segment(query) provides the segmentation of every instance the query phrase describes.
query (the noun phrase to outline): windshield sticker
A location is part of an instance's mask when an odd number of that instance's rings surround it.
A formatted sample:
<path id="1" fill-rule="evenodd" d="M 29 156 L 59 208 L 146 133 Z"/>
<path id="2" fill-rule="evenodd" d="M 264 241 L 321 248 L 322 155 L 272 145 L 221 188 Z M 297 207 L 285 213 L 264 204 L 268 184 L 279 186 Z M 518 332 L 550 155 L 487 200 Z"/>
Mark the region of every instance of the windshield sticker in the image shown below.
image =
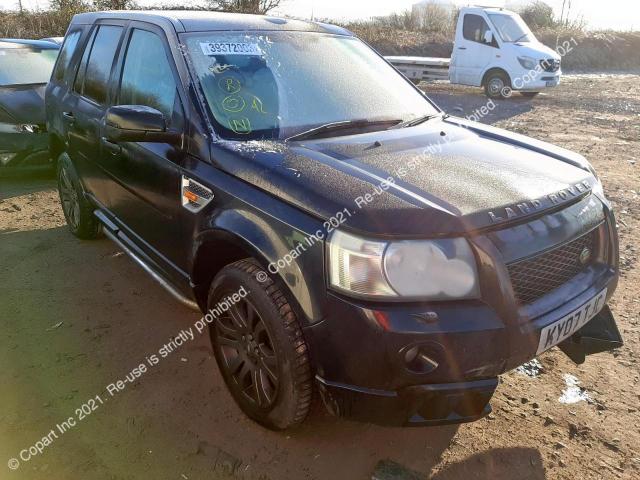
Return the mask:
<path id="1" fill-rule="evenodd" d="M 221 55 L 240 55 L 261 56 L 262 53 L 258 44 L 256 43 L 228 42 L 200 42 L 200 46 L 204 54 L 208 56 Z"/>

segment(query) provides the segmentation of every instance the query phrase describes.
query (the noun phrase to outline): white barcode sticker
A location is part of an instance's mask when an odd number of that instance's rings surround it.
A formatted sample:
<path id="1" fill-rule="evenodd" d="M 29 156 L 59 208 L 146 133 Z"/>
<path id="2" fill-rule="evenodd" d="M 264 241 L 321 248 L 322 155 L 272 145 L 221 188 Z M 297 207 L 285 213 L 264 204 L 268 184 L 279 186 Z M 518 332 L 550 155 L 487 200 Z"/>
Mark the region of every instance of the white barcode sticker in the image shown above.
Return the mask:
<path id="1" fill-rule="evenodd" d="M 228 42 L 200 42 L 200 46 L 204 54 L 209 56 L 218 55 L 261 55 L 262 53 L 258 44 L 256 43 Z"/>

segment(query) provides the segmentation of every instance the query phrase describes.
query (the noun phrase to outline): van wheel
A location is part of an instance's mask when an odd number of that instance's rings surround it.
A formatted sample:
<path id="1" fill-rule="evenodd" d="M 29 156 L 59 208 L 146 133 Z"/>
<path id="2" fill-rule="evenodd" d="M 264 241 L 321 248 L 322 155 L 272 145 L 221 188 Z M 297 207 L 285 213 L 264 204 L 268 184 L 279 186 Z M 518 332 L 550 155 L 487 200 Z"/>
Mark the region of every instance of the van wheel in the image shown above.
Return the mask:
<path id="1" fill-rule="evenodd" d="M 261 425 L 274 430 L 283 430 L 301 423 L 307 416 L 312 400 L 312 377 L 308 349 L 296 316 L 283 292 L 271 277 L 267 275 L 255 260 L 245 259 L 226 266 L 217 274 L 210 288 L 207 304 L 207 308 L 214 318 L 210 325 L 210 335 L 215 356 L 225 382 L 236 402 L 245 414 Z M 224 309 L 225 301 L 229 308 Z"/>
<path id="2" fill-rule="evenodd" d="M 504 72 L 499 71 L 495 71 L 488 74 L 484 82 L 485 94 L 490 98 L 500 98 L 505 99 L 511 97 L 512 91 L 510 81 L 508 77 Z"/>
<path id="3" fill-rule="evenodd" d="M 519 92 L 524 96 L 530 98 L 532 98 L 538 95 L 541 92 Z"/>
<path id="4" fill-rule="evenodd" d="M 64 154 L 60 156 L 57 165 L 57 182 L 59 195 L 64 216 L 68 226 L 72 233 L 77 237 L 83 239 L 96 239 L 100 234 L 100 224 L 93 214 L 93 207 L 86 199 L 76 171 L 69 157 Z"/>

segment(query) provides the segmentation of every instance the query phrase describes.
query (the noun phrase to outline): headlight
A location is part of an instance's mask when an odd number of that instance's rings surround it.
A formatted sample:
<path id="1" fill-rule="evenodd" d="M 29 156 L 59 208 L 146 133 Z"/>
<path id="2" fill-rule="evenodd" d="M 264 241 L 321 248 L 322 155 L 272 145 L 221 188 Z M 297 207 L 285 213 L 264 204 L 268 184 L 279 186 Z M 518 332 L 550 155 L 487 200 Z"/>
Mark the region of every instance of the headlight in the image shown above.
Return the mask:
<path id="1" fill-rule="evenodd" d="M 32 124 L 22 124 L 18 126 L 18 131 L 22 133 L 40 133 L 44 130 L 38 125 Z"/>
<path id="2" fill-rule="evenodd" d="M 518 60 L 522 67 L 529 70 L 536 68 L 537 62 L 534 58 L 525 56 L 526 57 L 518 57 Z"/>
<path id="3" fill-rule="evenodd" d="M 382 299 L 405 298 L 427 300 L 437 300 L 478 298 L 479 290 L 477 270 L 474 256 L 468 243 L 464 238 L 429 240 L 386 242 L 369 240 L 336 230 L 328 240 L 329 274 L 329 282 L 332 287 L 342 291 L 360 296 L 373 297 Z"/>
<path id="4" fill-rule="evenodd" d="M 5 166 L 9 164 L 14 158 L 17 155 L 14 153 L 4 152 L 0 152 L 0 164 L 1 166 Z"/>

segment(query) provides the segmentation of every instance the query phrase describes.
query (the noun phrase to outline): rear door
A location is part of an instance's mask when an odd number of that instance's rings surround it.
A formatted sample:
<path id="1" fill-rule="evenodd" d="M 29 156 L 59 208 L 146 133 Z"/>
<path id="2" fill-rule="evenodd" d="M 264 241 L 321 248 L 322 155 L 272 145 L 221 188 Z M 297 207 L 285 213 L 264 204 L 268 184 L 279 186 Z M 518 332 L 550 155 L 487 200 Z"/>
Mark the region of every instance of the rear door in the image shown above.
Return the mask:
<path id="1" fill-rule="evenodd" d="M 124 30 L 124 23 L 111 23 L 96 25 L 87 43 L 73 83 L 72 91 L 66 100 L 62 110 L 63 120 L 67 125 L 69 152 L 80 173 L 86 188 L 103 206 L 109 203 L 108 196 L 107 179 L 104 168 L 100 161 L 100 124 L 109 103 L 108 87 Z"/>
<path id="2" fill-rule="evenodd" d="M 167 143 L 131 142 L 111 143 L 102 138 L 102 162 L 112 180 L 109 186 L 110 209 L 134 241 L 149 255 L 161 265 L 171 267 L 167 273 L 172 274 L 185 268 L 187 236 L 183 232 L 183 217 L 185 213 L 181 203 L 181 183 L 184 152 L 182 145 L 172 145 Z M 184 134 L 184 94 L 164 32 L 159 28 L 144 23 L 132 22 L 126 37 L 117 75 L 114 79 L 115 86 L 114 105 L 142 105 L 154 108 L 163 113 L 169 130 Z"/>
<path id="3" fill-rule="evenodd" d="M 451 61 L 450 72 L 451 83 L 480 86 L 483 74 L 490 63 L 498 52 L 499 48 L 495 35 L 491 42 L 485 42 L 485 34 L 492 30 L 483 16 L 473 13 L 464 13 L 463 18 L 459 20 L 454 48 Z"/>

